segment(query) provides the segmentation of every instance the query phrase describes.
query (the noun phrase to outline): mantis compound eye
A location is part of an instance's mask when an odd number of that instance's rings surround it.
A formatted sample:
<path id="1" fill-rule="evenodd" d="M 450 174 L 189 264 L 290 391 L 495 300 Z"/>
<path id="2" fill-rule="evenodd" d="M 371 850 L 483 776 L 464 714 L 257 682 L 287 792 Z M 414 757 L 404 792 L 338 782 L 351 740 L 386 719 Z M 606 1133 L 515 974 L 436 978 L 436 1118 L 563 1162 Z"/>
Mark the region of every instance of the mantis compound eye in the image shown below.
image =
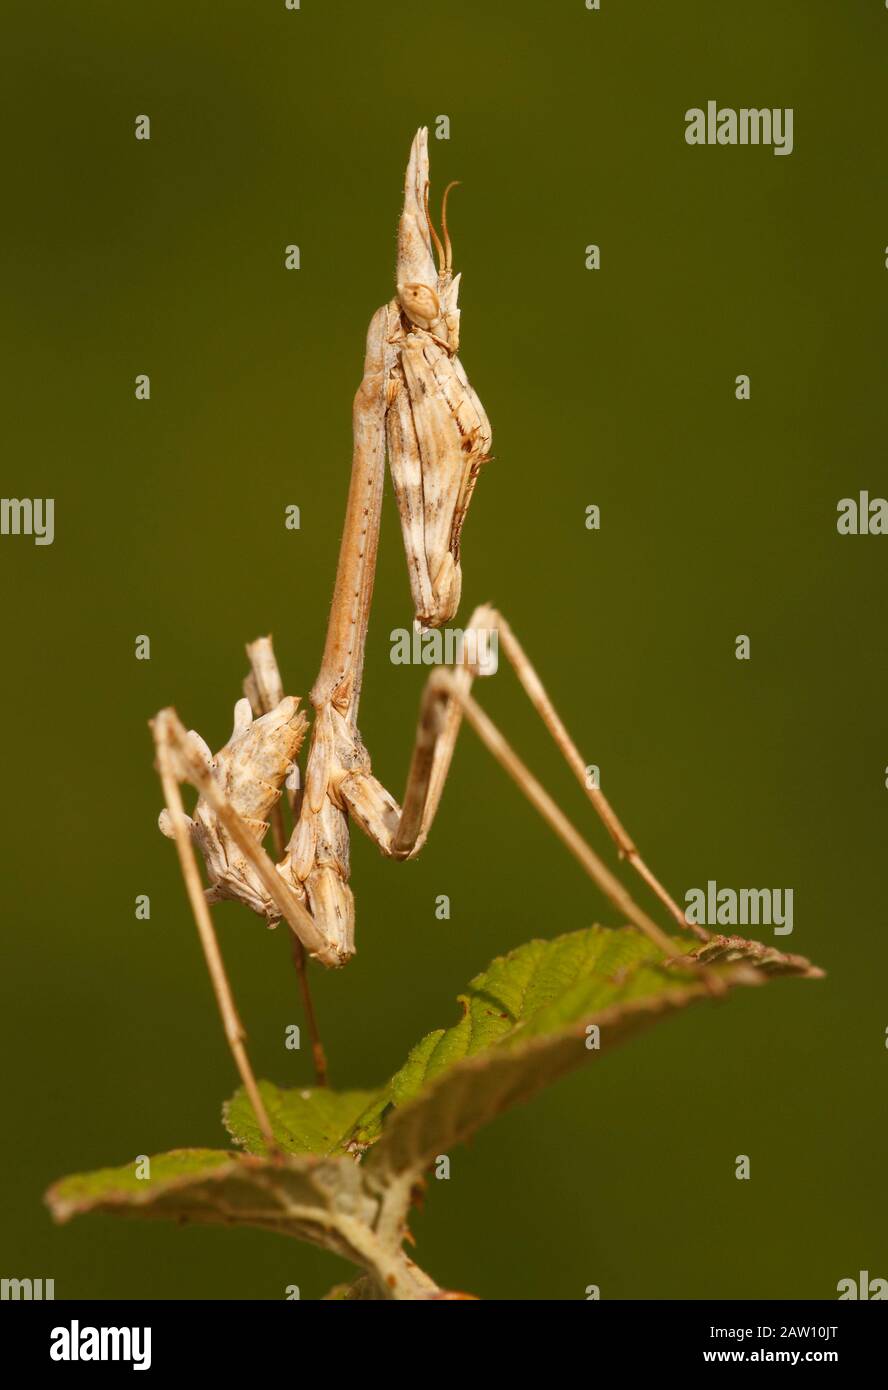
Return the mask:
<path id="1" fill-rule="evenodd" d="M 398 296 L 403 310 L 413 323 L 424 329 L 429 329 L 440 319 L 440 304 L 437 294 L 428 285 L 420 283 L 409 283 L 398 287 Z"/>

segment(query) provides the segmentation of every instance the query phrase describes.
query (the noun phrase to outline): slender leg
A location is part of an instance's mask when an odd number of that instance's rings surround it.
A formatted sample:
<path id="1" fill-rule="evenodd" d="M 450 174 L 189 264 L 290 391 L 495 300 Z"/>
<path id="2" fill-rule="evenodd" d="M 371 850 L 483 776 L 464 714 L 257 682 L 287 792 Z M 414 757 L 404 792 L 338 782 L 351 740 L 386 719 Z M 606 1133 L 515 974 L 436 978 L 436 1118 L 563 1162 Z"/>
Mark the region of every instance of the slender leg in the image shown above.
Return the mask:
<path id="1" fill-rule="evenodd" d="M 237 1012 L 203 887 L 185 816 L 176 768 L 175 733 L 170 727 L 169 711 L 162 711 L 151 724 L 157 752 L 157 765 L 174 832 L 181 868 L 229 1046 L 256 1117 L 259 1128 L 270 1151 L 277 1152 L 277 1146 L 266 1109 L 262 1100 L 244 1045 L 246 1034 Z"/>
<path id="2" fill-rule="evenodd" d="M 506 620 L 500 613 L 493 611 L 500 642 L 525 691 L 615 843 L 621 858 L 625 858 L 661 901 L 683 929 L 691 928 L 703 941 L 711 936 L 703 927 L 688 923 L 682 910 L 643 861 L 636 847 L 600 789 L 589 785 L 584 761 L 553 705 L 540 679 Z"/>
<path id="3" fill-rule="evenodd" d="M 449 670 L 447 682 L 430 677 L 422 699 L 414 751 L 402 811 L 379 784 L 359 775 L 345 778 L 339 790 L 356 818 L 393 858 L 407 859 L 421 848 L 438 808 L 471 685 L 478 670 L 466 664 Z M 497 631 L 503 651 L 536 709 L 620 851 L 668 909 L 682 929 L 694 931 L 702 941 L 710 940 L 706 928 L 687 923 L 680 907 L 650 871 L 601 790 L 587 785 L 585 764 L 529 660 L 506 620 L 497 610 L 485 605 L 472 612 L 467 634 Z"/>
<path id="4" fill-rule="evenodd" d="M 467 692 L 459 687 L 447 672 L 440 672 L 440 685 L 459 703 L 465 717 L 488 748 L 590 876 L 621 914 L 641 930 L 668 956 L 676 955 L 674 945 L 657 924 L 637 906 L 629 893 L 582 837 L 551 797 L 522 762 L 493 722 Z"/>
<path id="5" fill-rule="evenodd" d="M 375 779 L 359 772 L 346 777 L 338 788 L 354 817 L 388 855 L 407 859 L 421 848 L 439 804 L 463 716 L 472 711 L 473 726 L 540 811 L 619 910 L 661 945 L 668 940 L 648 915 L 642 912 L 559 810 L 469 695 L 477 668 L 466 665 L 433 674 L 424 690 L 415 745 L 402 810 Z M 473 612 L 466 634 L 496 631 L 522 685 L 590 799 L 621 853 L 664 903 L 683 930 L 693 929 L 700 938 L 708 941 L 710 933 L 687 922 L 679 907 L 649 870 L 601 791 L 587 786 L 585 765 L 533 668 L 504 618 L 494 609 L 484 605 Z"/>
<path id="6" fill-rule="evenodd" d="M 376 779 L 355 773 L 340 784 L 340 792 L 358 823 L 377 841 L 385 854 L 404 859 L 417 851 L 429 827 L 430 789 L 446 775 L 462 716 L 466 717 L 489 749 L 618 911 L 651 939 L 668 957 L 676 954 L 674 945 L 658 925 L 640 908 L 514 752 L 501 733 L 470 695 L 464 673 L 441 669 L 430 676 L 423 693 L 419 726 L 402 814 Z M 421 828 L 414 839 L 412 834 L 419 824 Z"/>
<path id="7" fill-rule="evenodd" d="M 459 703 L 466 718 L 489 749 L 594 881 L 617 908 L 670 958 L 675 958 L 674 945 L 656 923 L 636 905 L 630 895 L 583 839 L 554 801 L 521 761 L 488 716 L 466 691 L 455 684 L 448 672 L 440 672 L 439 678 Z M 728 984 L 706 966 L 686 961 L 684 965 L 698 973 L 713 996 L 724 994 Z"/>

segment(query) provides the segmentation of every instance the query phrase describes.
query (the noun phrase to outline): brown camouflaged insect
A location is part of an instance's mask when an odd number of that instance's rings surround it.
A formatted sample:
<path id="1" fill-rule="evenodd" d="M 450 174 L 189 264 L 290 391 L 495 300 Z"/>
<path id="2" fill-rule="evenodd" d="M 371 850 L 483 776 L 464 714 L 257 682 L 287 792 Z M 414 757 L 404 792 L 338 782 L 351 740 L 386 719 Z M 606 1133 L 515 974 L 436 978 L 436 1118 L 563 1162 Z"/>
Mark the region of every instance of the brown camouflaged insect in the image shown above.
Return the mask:
<path id="1" fill-rule="evenodd" d="M 475 609 L 467 626 L 461 663 L 432 672 L 423 693 L 413 757 L 401 807 L 376 778 L 356 724 L 375 571 L 386 453 L 399 509 L 416 621 L 429 629 L 447 623 L 457 610 L 461 590 L 460 536 L 478 472 L 489 456 L 492 435 L 486 414 L 459 360 L 459 275 L 454 276 L 444 193 L 441 239 L 429 218 L 427 130 L 422 127 L 412 143 L 399 230 L 396 296 L 370 321 L 363 376 L 354 401 L 352 474 L 325 649 L 310 699 L 315 713 L 303 787 L 295 791 L 293 771 L 309 723 L 296 698 L 285 695 L 269 637 L 247 646 L 251 667 L 229 741 L 215 757 L 197 733 L 186 731 L 173 708 L 164 709 L 151 721 L 166 804 L 160 826 L 175 842 L 230 1046 L 266 1142 L 274 1148 L 270 1123 L 244 1049 L 245 1034 L 234 1003 L 209 911 L 209 903 L 225 898 L 241 901 L 273 925 L 284 919 L 295 936 L 298 965 L 305 953 L 329 967 L 344 966 L 354 953 L 354 901 L 349 882 L 349 826 L 354 820 L 391 859 L 409 859 L 421 849 L 437 809 L 464 716 L 625 919 L 642 929 L 668 956 L 675 953 L 669 938 L 639 907 L 528 770 L 470 694 L 474 677 L 492 673 L 484 658 L 492 633 L 617 845 L 682 927 L 688 928 L 681 910 L 649 871 L 600 790 L 589 782 L 584 762 L 506 620 L 487 604 Z M 295 823 L 285 847 L 279 802 L 286 783 Z M 184 812 L 179 783 L 188 781 L 200 794 L 193 818 Z M 204 889 L 192 845 L 203 854 L 210 886 Z M 318 1082 L 325 1080 L 322 1048 L 314 1037 Z M 273 825 L 278 863 L 262 846 Z"/>

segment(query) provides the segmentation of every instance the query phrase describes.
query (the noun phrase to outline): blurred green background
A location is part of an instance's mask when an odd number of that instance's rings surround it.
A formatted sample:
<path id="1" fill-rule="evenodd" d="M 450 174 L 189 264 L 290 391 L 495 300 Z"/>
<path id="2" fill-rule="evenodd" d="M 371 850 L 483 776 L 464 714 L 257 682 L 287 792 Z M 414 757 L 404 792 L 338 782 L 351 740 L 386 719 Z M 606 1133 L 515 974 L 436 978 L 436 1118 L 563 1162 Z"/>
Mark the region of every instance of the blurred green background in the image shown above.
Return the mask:
<path id="1" fill-rule="evenodd" d="M 457 265 L 464 272 L 462 358 L 493 422 L 495 461 L 483 473 L 464 534 L 464 607 L 489 598 L 505 610 L 641 850 L 677 896 L 704 883 L 795 888 L 795 934 L 775 941 L 829 970 L 822 984 L 784 982 L 675 1019 L 497 1122 L 454 1155 L 451 1182 L 433 1183 L 415 1227 L 419 1261 L 445 1285 L 505 1299 L 605 1297 L 835 1297 L 839 1278 L 886 1269 L 885 1109 L 886 584 L 887 539 L 836 535 L 836 502 L 863 489 L 885 496 L 886 11 L 880 0 L 632 3 L 528 0 L 432 5 L 332 1 L 109 4 L 5 7 L 4 493 L 56 498 L 55 545 L 2 538 L 5 739 L 3 1276 L 55 1277 L 57 1297 L 280 1298 L 293 1282 L 311 1299 L 349 1273 L 335 1258 L 263 1233 L 87 1219 L 55 1230 L 40 1199 L 54 1177 L 185 1144 L 224 1145 L 219 1106 L 236 1085 L 171 848 L 155 829 L 160 800 L 146 720 L 169 702 L 217 748 L 227 737 L 250 638 L 272 630 L 288 691 L 307 694 L 320 659 L 350 464 L 350 410 L 370 314 L 390 296 L 403 171 L 414 128 L 450 116 L 451 141 L 431 142 L 433 190 L 461 178 L 450 208 Z M 313 976 L 335 1084 L 381 1083 L 422 1033 L 455 1019 L 455 994 L 496 952 L 614 915 L 468 732 L 429 845 L 417 862 L 399 868 L 354 835 L 359 955 L 344 973 Z M 377 774 L 401 795 L 424 670 L 390 665 L 388 633 L 412 617 L 397 515 L 387 497 L 361 723 Z M 285 1084 L 309 1081 L 309 1055 L 284 1050 L 284 1026 L 301 1020 L 285 936 L 229 904 L 216 917 L 258 1073 Z M 683 112 L 712 98 L 724 105 L 794 107 L 795 152 L 686 146 Z M 484 703 L 599 849 L 610 844 L 506 673 L 479 688 Z M 151 403 L 135 401 L 136 374 L 151 374 Z M 286 244 L 301 245 L 301 271 L 283 269 Z M 300 505 L 302 530 L 284 530 L 283 507 Z M 734 660 L 736 634 L 751 635 L 752 660 Z M 151 115 L 150 144 L 132 136 L 138 114 Z M 134 639 L 151 635 L 151 661 L 134 660 Z M 751 1156 L 751 1182 L 733 1177 L 738 1153 Z M 134 898 L 150 894 L 151 921 L 135 920 Z M 583 266 L 590 242 L 603 248 L 599 273 Z M 739 372 L 751 375 L 751 401 L 734 399 Z M 584 528 L 590 503 L 602 507 L 601 532 Z M 451 895 L 451 921 L 434 917 L 440 893 Z"/>

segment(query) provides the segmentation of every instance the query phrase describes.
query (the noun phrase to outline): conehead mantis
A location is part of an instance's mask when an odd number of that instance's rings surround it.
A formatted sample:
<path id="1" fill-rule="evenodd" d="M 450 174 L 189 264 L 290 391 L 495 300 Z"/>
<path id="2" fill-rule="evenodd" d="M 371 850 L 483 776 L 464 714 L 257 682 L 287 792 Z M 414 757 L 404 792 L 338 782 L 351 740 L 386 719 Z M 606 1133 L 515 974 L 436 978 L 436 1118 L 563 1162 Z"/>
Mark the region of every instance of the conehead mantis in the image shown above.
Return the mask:
<path id="1" fill-rule="evenodd" d="M 463 718 L 467 721 L 621 915 L 650 937 L 668 958 L 676 953 L 672 941 L 630 895 L 530 772 L 471 694 L 474 679 L 488 673 L 480 653 L 493 632 L 525 691 L 624 857 L 681 926 L 708 940 L 703 927 L 688 927 L 684 914 L 648 868 L 599 788 L 588 783 L 585 763 L 506 619 L 488 604 L 475 609 L 466 628 L 465 660 L 432 673 L 423 692 L 411 765 L 400 806 L 374 774 L 356 724 L 378 544 L 386 456 L 397 501 L 416 621 L 428 628 L 446 624 L 458 609 L 461 587 L 460 547 L 463 524 L 480 469 L 490 457 L 491 426 L 459 360 L 459 275 L 454 275 L 444 192 L 440 237 L 429 213 L 428 131 L 422 127 L 411 145 L 399 228 L 396 296 L 374 314 L 368 330 L 363 376 L 354 400 L 352 471 L 325 648 L 310 698 L 314 714 L 302 786 L 295 788 L 293 774 L 309 725 L 296 697 L 285 696 L 270 638 L 261 638 L 247 647 L 250 669 L 230 740 L 217 755 L 167 707 L 151 721 L 166 806 L 160 828 L 174 840 L 230 1048 L 267 1144 L 274 1148 L 271 1127 L 246 1054 L 245 1038 L 212 924 L 209 904 L 223 898 L 238 900 L 272 924 L 288 923 L 300 968 L 306 954 L 328 967 L 344 966 L 354 953 L 355 909 L 349 878 L 349 828 L 355 821 L 390 859 L 405 860 L 419 853 L 436 814 Z M 184 781 L 199 793 L 194 815 L 186 816 L 179 788 Z M 286 844 L 280 803 L 285 787 L 294 824 Z M 193 846 L 202 853 L 210 886 L 204 888 Z M 324 1080 L 323 1053 L 316 1039 L 315 1058 L 319 1081 Z M 272 828 L 277 862 L 263 848 Z"/>

